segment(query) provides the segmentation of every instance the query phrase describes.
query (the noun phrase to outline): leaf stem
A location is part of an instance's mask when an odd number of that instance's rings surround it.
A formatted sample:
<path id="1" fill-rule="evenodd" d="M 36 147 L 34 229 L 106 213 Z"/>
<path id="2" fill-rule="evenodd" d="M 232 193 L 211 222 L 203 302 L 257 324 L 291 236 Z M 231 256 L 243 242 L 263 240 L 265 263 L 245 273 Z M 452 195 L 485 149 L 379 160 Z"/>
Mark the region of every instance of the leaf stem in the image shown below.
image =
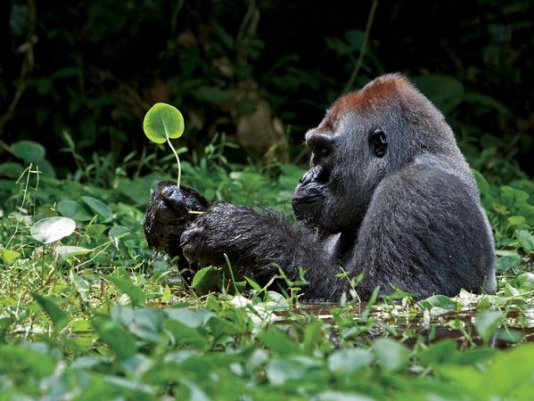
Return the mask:
<path id="1" fill-rule="evenodd" d="M 376 9 L 378 5 L 378 0 L 373 0 L 371 5 L 371 9 L 369 13 L 362 43 L 360 50 L 358 59 L 355 66 L 350 78 L 345 87 L 344 92 L 345 93 L 349 91 L 353 85 L 359 71 L 362 66 L 369 38 L 370 32 L 373 22 Z"/>
<path id="2" fill-rule="evenodd" d="M 175 156 L 177 163 L 178 168 L 177 181 L 177 187 L 180 188 L 181 174 L 181 165 L 179 157 L 175 149 L 170 141 L 169 137 L 166 132 L 166 139 L 168 144 Z"/>

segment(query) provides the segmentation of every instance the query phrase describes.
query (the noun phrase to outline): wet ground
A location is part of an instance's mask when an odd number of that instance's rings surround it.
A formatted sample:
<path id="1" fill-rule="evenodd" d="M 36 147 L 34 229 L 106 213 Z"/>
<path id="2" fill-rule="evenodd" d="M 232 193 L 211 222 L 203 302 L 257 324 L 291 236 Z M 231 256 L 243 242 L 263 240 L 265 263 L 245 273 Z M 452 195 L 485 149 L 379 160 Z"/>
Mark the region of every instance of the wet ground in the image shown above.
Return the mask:
<path id="1" fill-rule="evenodd" d="M 382 307 L 375 307 L 369 314 L 366 303 L 354 306 L 352 318 L 355 326 L 362 325 L 368 328 L 367 336 L 371 338 L 381 336 L 385 333 L 398 339 L 408 346 L 413 346 L 418 341 L 429 343 L 450 339 L 458 343 L 462 349 L 474 345 L 481 345 L 483 342 L 475 327 L 476 310 L 448 311 L 434 315 L 427 310 L 420 312 L 414 313 L 415 308 L 407 309 L 403 307 L 396 310 L 394 306 L 389 310 L 381 310 Z M 507 348 L 519 343 L 534 342 L 534 308 L 520 311 L 508 311 L 504 322 L 495 332 L 488 345 L 492 347 Z M 298 308 L 290 313 L 312 315 L 326 322 L 339 323 L 334 315 L 339 313 L 339 304 L 331 303 L 301 303 Z M 285 313 L 278 315 L 283 319 Z M 344 315 L 348 319 L 352 317 Z M 368 323 L 372 318 L 372 324 Z M 360 330 L 359 335 L 363 335 Z"/>

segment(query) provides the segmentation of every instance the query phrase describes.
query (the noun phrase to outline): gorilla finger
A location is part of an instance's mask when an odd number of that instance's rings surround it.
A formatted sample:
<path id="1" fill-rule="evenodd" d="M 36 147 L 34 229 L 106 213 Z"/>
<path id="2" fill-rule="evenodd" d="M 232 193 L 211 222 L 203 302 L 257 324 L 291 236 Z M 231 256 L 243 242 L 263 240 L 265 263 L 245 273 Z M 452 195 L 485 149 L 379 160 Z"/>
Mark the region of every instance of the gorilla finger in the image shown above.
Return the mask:
<path id="1" fill-rule="evenodd" d="M 160 194 L 164 201 L 167 206 L 177 211 L 184 212 L 187 208 L 184 199 L 180 190 L 181 189 L 174 185 L 169 185 L 161 189 Z"/>

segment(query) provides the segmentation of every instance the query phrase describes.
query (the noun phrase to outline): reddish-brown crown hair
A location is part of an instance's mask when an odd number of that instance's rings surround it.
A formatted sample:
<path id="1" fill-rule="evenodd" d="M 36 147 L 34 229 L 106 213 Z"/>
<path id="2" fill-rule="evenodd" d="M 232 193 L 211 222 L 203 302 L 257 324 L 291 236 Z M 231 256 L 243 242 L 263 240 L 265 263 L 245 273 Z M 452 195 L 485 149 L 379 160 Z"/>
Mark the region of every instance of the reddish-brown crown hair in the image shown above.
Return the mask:
<path id="1" fill-rule="evenodd" d="M 334 125 L 338 118 L 347 112 L 353 110 L 357 110 L 364 112 L 372 110 L 391 102 L 392 98 L 396 97 L 401 92 L 407 95 L 415 91 L 412 85 L 400 74 L 389 74 L 378 78 L 370 82 L 360 90 L 349 93 L 341 97 L 333 104 L 328 113 L 331 125 Z"/>

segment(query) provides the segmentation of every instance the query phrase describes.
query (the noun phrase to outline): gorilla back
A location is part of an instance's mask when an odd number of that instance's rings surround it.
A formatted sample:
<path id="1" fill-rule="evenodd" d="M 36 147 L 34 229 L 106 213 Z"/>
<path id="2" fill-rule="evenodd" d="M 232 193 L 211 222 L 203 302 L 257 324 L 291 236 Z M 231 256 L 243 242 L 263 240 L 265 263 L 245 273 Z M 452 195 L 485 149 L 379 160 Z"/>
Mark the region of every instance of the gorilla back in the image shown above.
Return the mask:
<path id="1" fill-rule="evenodd" d="M 452 131 L 439 111 L 401 75 L 389 74 L 376 79 L 359 91 L 350 93 L 337 100 L 328 111 L 320 124 L 306 134 L 306 143 L 312 150 L 310 169 L 301 179 L 294 193 L 293 207 L 299 223 L 291 224 L 270 213 L 257 213 L 247 208 L 226 203 L 214 203 L 200 216 L 186 226 L 181 238 L 181 246 L 188 259 L 207 264 L 220 263 L 226 253 L 234 269 L 261 282 L 268 281 L 281 267 L 289 278 L 296 278 L 301 266 L 309 284 L 305 289 L 305 298 L 334 300 L 350 287 L 347 278 L 336 278 L 337 274 L 344 270 L 352 278 L 364 273 L 356 288 L 360 298 L 367 299 L 375 287 L 380 286 L 382 294 L 390 293 L 395 288 L 414 293 L 419 299 L 433 294 L 455 295 L 463 288 L 474 292 L 495 291 L 494 252 L 491 230 L 480 204 L 478 191 L 468 166 L 457 145 Z M 166 202 L 150 202 L 161 205 Z"/>

